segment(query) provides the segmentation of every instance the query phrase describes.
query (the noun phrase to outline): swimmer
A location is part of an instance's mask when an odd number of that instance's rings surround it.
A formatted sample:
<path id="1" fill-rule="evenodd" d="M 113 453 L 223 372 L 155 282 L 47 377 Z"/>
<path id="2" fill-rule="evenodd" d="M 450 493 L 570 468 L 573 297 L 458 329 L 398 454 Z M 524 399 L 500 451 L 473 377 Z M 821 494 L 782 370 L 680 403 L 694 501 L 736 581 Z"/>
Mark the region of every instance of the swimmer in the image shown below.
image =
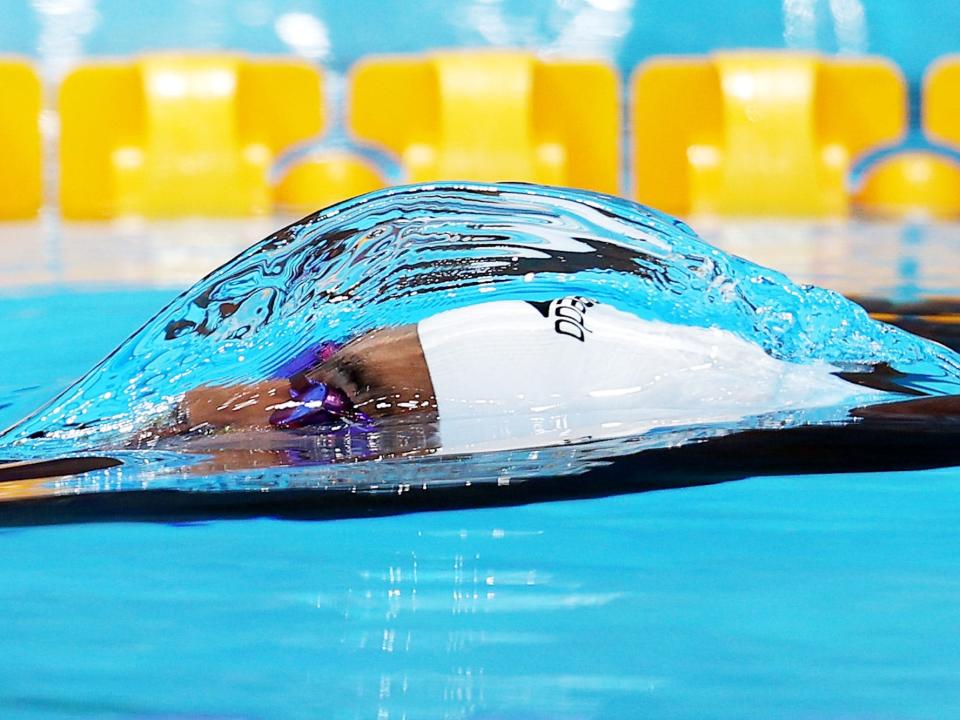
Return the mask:
<path id="1" fill-rule="evenodd" d="M 727 331 L 649 320 L 579 296 L 539 302 L 493 301 L 442 312 L 411 325 L 373 330 L 339 347 L 326 348 L 318 362 L 298 372 L 254 384 L 198 388 L 187 392 L 177 409 L 173 431 L 286 429 L 340 422 L 374 429 L 382 425 L 438 423 L 439 433 L 432 449 L 459 452 L 543 445 L 614 434 L 626 434 L 673 424 L 710 423 L 784 410 L 832 406 L 878 392 L 838 377 L 836 368 L 824 363 L 804 365 L 777 360 L 757 345 Z"/>

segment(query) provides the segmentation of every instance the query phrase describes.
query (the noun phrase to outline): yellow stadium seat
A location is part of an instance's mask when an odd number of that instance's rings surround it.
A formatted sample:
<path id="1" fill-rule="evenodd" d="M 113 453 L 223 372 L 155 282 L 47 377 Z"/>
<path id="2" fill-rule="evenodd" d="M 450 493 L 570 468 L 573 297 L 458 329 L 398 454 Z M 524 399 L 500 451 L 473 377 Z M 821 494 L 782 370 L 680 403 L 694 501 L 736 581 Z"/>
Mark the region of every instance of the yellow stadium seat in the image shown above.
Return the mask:
<path id="1" fill-rule="evenodd" d="M 616 194 L 619 189 L 619 95 L 617 73 L 601 62 L 540 60 L 526 53 L 505 51 L 472 51 L 365 59 L 352 72 L 350 114 L 352 130 L 362 139 L 382 145 L 398 155 L 412 183 L 440 180 L 490 181 L 525 181 L 578 187 Z"/>
<path id="2" fill-rule="evenodd" d="M 3 157 L 0 163 L 0 219 L 22 219 L 35 216 L 41 204 L 42 194 L 41 169 L 41 141 L 39 127 L 39 118 L 41 107 L 41 84 L 37 75 L 27 62 L 15 59 L 0 59 L 0 151 Z"/>
<path id="3" fill-rule="evenodd" d="M 960 146 L 960 55 L 950 55 L 940 59 L 931 66 L 925 77 L 923 99 L 923 127 L 932 140 Z"/>
<path id="4" fill-rule="evenodd" d="M 242 215 L 269 212 L 273 198 L 268 173 L 277 153 L 320 132 L 322 124 L 321 81 L 318 70 L 307 62 L 291 59 L 253 59 L 235 55 L 156 54 L 128 62 L 90 64 L 75 70 L 64 80 L 60 96 L 61 134 L 61 210 L 68 218 L 106 218 L 128 214 L 156 217 L 188 215 Z"/>
<path id="5" fill-rule="evenodd" d="M 817 55 L 771 51 L 737 51 L 700 58 L 657 58 L 639 67 L 633 82 L 634 191 L 638 200 L 675 214 L 739 214 L 842 215 L 848 211 L 847 177 L 853 158 L 866 150 L 898 139 L 906 128 L 906 88 L 896 67 L 879 58 L 826 58 Z"/>

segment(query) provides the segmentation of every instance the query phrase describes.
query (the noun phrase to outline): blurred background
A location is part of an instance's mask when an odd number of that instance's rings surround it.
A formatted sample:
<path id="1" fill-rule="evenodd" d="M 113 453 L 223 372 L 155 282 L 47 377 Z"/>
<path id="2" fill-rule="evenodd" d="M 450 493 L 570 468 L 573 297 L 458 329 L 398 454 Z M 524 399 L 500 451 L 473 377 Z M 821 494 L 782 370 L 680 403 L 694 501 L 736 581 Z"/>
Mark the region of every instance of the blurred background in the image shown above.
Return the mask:
<path id="1" fill-rule="evenodd" d="M 954 267 L 952 230 L 941 223 L 960 215 L 960 169 L 955 160 L 960 127 L 954 99 L 960 92 L 960 64 L 952 56 L 960 10 L 955 4 L 856 0 L 739 0 L 675 4 L 660 0 L 457 0 L 410 3 L 285 0 L 144 0 L 7 0 L 0 26 L 0 99 L 6 112 L 0 124 L 0 285 L 9 288 L 55 283 L 181 286 L 292 218 L 387 184 L 435 180 L 521 180 L 587 188 L 631 197 L 668 212 L 694 218 L 695 226 L 719 245 L 847 293 L 905 299 L 919 286 L 946 293 L 945 267 Z M 933 260 L 917 257 L 916 221 L 923 219 L 924 252 Z M 903 262 L 903 220 L 910 220 L 907 261 Z M 786 217 L 771 242 L 768 222 Z M 858 252 L 864 234 L 872 251 Z"/>
<path id="2" fill-rule="evenodd" d="M 952 55 L 960 9 L 953 4 L 836 0 L 693 2 L 680 7 L 662 0 L 457 0 L 415 3 L 284 0 L 145 0 L 8 0 L 0 28 L 0 99 L 5 109 L 0 142 L 7 161 L 0 174 L 0 285 L 20 287 L 53 282 L 182 285 L 286 221 L 358 194 L 396 183 L 441 180 L 543 182 L 620 194 L 688 218 L 714 243 L 851 294 L 906 298 L 920 285 L 939 295 L 951 289 L 942 274 L 953 262 L 950 220 L 960 215 L 960 101 L 960 62 Z M 921 222 L 933 259 L 917 258 L 916 223 Z M 910 224 L 909 261 L 902 262 L 903 222 Z M 771 247 L 770 219 L 782 219 Z M 865 233 L 872 252 L 856 251 Z"/>

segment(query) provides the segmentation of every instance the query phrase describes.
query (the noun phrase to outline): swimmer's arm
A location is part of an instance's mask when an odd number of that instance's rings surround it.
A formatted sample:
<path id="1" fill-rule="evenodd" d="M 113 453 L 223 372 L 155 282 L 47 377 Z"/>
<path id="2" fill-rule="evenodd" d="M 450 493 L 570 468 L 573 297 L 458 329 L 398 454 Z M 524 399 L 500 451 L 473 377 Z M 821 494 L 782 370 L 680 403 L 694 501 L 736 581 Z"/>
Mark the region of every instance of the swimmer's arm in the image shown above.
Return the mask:
<path id="1" fill-rule="evenodd" d="M 178 433 L 203 425 L 216 428 L 233 427 L 249 429 L 265 428 L 270 426 L 269 419 L 278 406 L 291 401 L 289 379 L 275 379 L 249 385 L 213 386 L 196 388 L 187 392 L 178 407 L 176 422 Z"/>

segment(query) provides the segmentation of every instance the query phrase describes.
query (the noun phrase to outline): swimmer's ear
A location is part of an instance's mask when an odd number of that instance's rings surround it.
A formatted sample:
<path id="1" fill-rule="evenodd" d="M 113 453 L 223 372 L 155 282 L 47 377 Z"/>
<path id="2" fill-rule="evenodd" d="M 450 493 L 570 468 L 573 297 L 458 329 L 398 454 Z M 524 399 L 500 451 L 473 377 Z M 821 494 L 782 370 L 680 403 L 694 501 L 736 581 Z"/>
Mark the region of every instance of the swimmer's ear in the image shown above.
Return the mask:
<path id="1" fill-rule="evenodd" d="M 0 463 L 0 482 L 10 482 L 22 480 L 46 479 L 73 475 L 116 467 L 123 464 L 120 460 L 104 457 L 71 457 L 48 460 L 37 460 Z"/>

